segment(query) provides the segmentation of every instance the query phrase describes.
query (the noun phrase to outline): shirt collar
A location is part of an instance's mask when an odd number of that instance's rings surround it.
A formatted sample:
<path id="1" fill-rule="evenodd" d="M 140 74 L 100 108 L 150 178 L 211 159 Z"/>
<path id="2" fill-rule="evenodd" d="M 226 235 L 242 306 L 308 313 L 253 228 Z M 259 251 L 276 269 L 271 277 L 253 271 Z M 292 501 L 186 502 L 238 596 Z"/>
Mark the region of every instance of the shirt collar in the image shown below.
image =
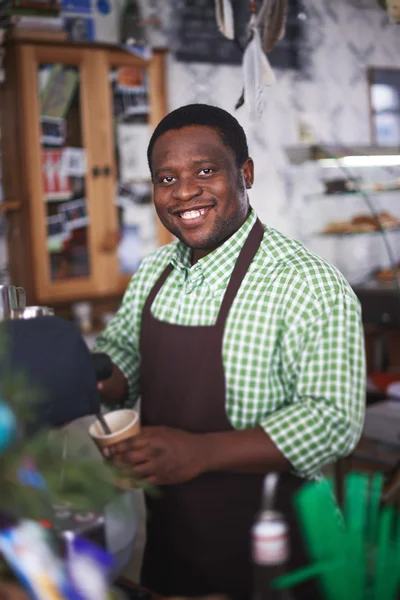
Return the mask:
<path id="1" fill-rule="evenodd" d="M 191 266 L 191 249 L 181 242 L 178 242 L 176 252 L 171 261 L 174 267 L 185 274 L 185 278 L 198 280 L 198 276 L 206 279 L 211 289 L 217 290 L 218 288 L 225 287 L 226 281 L 230 276 L 242 248 L 257 218 L 255 211 L 251 209 L 250 215 L 240 229 L 236 232 L 214 251 L 199 260 L 195 265 Z"/>

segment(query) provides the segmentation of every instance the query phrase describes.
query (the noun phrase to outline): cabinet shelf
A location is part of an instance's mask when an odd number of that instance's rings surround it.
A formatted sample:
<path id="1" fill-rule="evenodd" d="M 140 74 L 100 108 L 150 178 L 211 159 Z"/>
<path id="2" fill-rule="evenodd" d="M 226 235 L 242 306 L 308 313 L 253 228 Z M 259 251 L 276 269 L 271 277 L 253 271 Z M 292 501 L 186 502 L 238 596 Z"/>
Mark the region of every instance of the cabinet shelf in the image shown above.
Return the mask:
<path id="1" fill-rule="evenodd" d="M 319 201 L 339 199 L 352 199 L 361 195 L 359 191 L 349 191 L 347 192 L 341 192 L 333 194 L 315 193 L 309 194 L 305 194 L 304 197 L 307 201 Z M 392 194 L 396 193 L 400 196 L 400 187 L 398 188 L 390 188 L 382 190 L 361 190 L 362 193 L 371 196 L 379 196 L 383 194 Z"/>
<path id="2" fill-rule="evenodd" d="M 15 211 L 19 210 L 21 207 L 21 203 L 18 201 L 6 201 L 0 203 L 0 212 L 1 214 L 6 212 Z"/>
<path id="3" fill-rule="evenodd" d="M 380 157 L 391 156 L 400 154 L 400 148 L 396 146 L 391 146 L 387 147 L 381 146 L 367 146 L 353 147 L 350 149 L 345 149 L 340 146 L 335 146 L 302 145 L 298 146 L 288 147 L 285 149 L 289 160 L 293 165 L 300 165 L 309 161 L 316 161 L 334 158 L 355 157 L 363 156 L 366 157 Z"/>
<path id="4" fill-rule="evenodd" d="M 170 242 L 172 238 L 151 209 L 151 183 L 143 190 L 138 181 L 144 163 L 147 178 L 146 137 L 166 113 L 164 51 L 155 50 L 150 59 L 144 59 L 113 45 L 31 40 L 7 40 L 4 64 L 6 74 L 5 83 L 0 89 L 1 113 L 1 151 L 4 197 L 23 200 L 0 204 L 0 213 L 11 210 L 8 226 L 8 250 L 10 278 L 24 288 L 31 304 L 67 304 L 81 300 L 99 300 L 121 297 L 132 274 L 148 249 Z M 129 181 L 127 202 L 121 207 L 119 193 Z M 148 198 L 149 210 L 140 212 L 138 199 Z M 127 99 L 121 97 L 120 84 L 134 91 Z M 130 121 L 120 125 L 128 110 L 142 116 L 130 116 Z M 131 168 L 132 146 L 139 158 Z M 85 153 L 87 164 L 84 169 L 78 150 Z M 66 148 L 70 151 L 66 158 L 61 154 Z M 53 140 L 51 149 L 44 141 Z M 140 135 L 134 127 L 141 124 Z"/>
<path id="5" fill-rule="evenodd" d="M 374 231 L 365 231 L 343 232 L 316 232 L 311 236 L 316 237 L 324 238 L 329 237 L 343 237 L 347 238 L 356 236 L 360 236 L 364 237 L 367 236 L 371 236 L 382 235 L 382 233 L 379 229 Z M 389 227 L 384 228 L 385 233 L 400 232 L 400 226 L 398 227 L 393 227 L 389 228 Z"/>

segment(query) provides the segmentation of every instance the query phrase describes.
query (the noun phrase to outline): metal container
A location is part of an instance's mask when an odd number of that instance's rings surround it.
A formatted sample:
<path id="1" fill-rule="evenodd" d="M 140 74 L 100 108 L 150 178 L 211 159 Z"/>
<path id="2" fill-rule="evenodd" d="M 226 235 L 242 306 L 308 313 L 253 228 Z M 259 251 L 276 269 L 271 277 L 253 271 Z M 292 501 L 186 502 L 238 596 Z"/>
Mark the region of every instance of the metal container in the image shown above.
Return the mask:
<path id="1" fill-rule="evenodd" d="M 0 321 L 7 320 L 13 318 L 13 314 L 16 310 L 18 312 L 24 309 L 26 304 L 26 299 L 25 290 L 21 287 L 17 287 L 13 285 L 0 285 Z"/>
<path id="2" fill-rule="evenodd" d="M 44 316 L 54 316 L 55 313 L 53 308 L 45 306 L 27 306 L 20 309 L 13 310 L 11 316 L 12 319 L 29 319 Z"/>

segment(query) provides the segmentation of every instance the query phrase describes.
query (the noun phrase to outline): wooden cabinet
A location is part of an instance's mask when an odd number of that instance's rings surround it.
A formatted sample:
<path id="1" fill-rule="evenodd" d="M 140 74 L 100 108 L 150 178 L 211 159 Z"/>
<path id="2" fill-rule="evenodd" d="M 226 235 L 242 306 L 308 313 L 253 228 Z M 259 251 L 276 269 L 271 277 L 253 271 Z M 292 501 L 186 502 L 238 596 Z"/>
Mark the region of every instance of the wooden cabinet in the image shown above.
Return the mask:
<path id="1" fill-rule="evenodd" d="M 113 46 L 65 42 L 53 43 L 13 41 L 6 44 L 5 64 L 6 80 L 1 93 L 1 128 L 4 196 L 14 210 L 8 212 L 10 278 L 13 283 L 25 287 L 29 304 L 54 304 L 90 299 L 122 296 L 143 249 L 169 242 L 171 237 L 158 221 L 151 200 L 151 184 L 143 162 L 146 155 L 146 141 L 155 125 L 165 115 L 164 54 L 157 51 L 148 62 Z M 140 213 L 142 230 L 135 219 Z M 143 230 L 149 239 L 142 240 Z"/>

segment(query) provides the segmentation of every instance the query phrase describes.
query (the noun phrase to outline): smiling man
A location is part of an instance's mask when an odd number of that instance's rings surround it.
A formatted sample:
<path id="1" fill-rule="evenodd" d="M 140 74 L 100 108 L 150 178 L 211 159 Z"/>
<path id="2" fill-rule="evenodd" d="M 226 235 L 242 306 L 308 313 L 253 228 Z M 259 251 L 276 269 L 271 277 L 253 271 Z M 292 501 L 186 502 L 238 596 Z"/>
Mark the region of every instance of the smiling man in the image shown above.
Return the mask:
<path id="1" fill-rule="evenodd" d="M 234 117 L 219 108 L 197 104 L 182 107 L 166 116 L 155 129 L 147 152 L 154 188 L 154 203 L 162 224 L 179 239 L 148 256 L 129 285 L 118 313 L 98 340 L 97 349 L 109 353 L 114 363 L 113 376 L 100 386 L 105 403 L 132 405 L 140 395 L 142 431 L 137 437 L 110 450 L 115 460 L 129 463 L 136 474 L 161 488 L 161 495 L 147 500 L 150 509 L 141 583 L 164 596 L 197 596 L 223 592 L 234 598 L 248 598 L 251 592 L 250 527 L 260 503 L 263 475 L 274 470 L 281 472 L 275 505 L 286 514 L 291 526 L 293 566 L 306 561 L 298 536 L 291 499 L 304 480 L 318 477 L 321 467 L 352 451 L 360 436 L 364 416 L 365 372 L 362 326 L 358 301 L 342 275 L 331 265 L 277 231 L 261 224 L 250 205 L 247 190 L 252 187 L 255 172 L 244 132 Z"/>
<path id="2" fill-rule="evenodd" d="M 153 176 L 156 208 L 161 221 L 167 229 L 193 250 L 192 257 L 193 264 L 223 243 L 243 225 L 249 215 L 250 209 L 246 188 L 251 188 L 253 181 L 253 160 L 246 155 L 247 151 L 239 153 L 228 152 L 217 130 L 196 126 L 188 126 L 182 129 L 166 131 L 159 143 L 150 144 L 151 157 L 148 158 L 153 166 Z"/>

